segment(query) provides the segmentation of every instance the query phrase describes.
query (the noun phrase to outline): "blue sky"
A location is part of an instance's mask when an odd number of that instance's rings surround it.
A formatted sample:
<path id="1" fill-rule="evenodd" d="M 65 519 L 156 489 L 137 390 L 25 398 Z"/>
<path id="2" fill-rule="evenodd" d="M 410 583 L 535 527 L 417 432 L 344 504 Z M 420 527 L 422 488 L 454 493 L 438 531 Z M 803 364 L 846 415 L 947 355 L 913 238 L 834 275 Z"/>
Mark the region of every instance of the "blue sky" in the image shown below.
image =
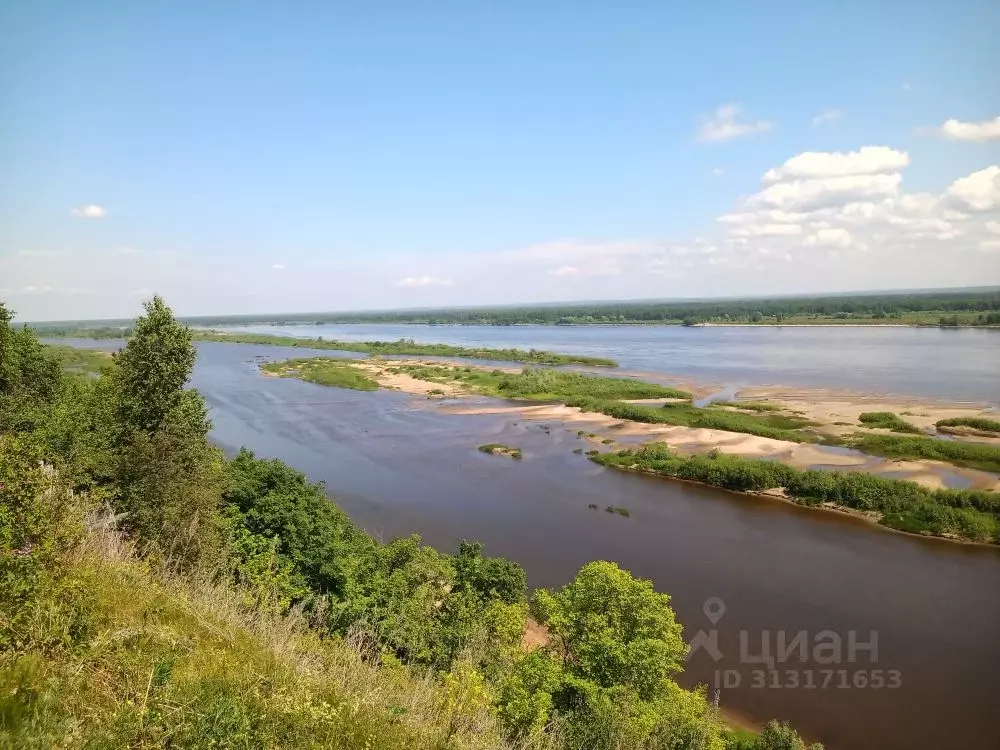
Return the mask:
<path id="1" fill-rule="evenodd" d="M 719 3 L 713 4 L 627 3 L 6 3 L 0 14 L 0 296 L 28 319 L 131 315 L 153 290 L 186 314 L 369 308 L 637 297 L 678 297 L 1000 283 L 1000 96 L 999 5 L 971 0 L 959 3 Z M 810 156 L 766 181 L 765 173 L 809 152 Z"/>

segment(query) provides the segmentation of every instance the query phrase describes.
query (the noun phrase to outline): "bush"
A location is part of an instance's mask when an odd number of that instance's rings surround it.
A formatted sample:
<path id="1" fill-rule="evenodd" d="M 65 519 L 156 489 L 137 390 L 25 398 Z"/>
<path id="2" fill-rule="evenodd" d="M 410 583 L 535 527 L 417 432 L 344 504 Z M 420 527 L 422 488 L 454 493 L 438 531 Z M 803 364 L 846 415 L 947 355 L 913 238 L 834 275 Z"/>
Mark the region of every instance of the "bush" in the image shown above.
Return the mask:
<path id="1" fill-rule="evenodd" d="M 954 418 L 943 419 L 936 422 L 936 427 L 951 427 L 955 426 L 964 427 L 969 427 L 980 431 L 1000 433 L 1000 421 L 979 417 L 958 417 Z"/>
<path id="2" fill-rule="evenodd" d="M 891 412 L 867 412 L 859 414 L 859 422 L 873 428 L 889 429 L 895 432 L 921 434 L 922 430 L 914 425 L 905 421 L 895 414 Z"/>

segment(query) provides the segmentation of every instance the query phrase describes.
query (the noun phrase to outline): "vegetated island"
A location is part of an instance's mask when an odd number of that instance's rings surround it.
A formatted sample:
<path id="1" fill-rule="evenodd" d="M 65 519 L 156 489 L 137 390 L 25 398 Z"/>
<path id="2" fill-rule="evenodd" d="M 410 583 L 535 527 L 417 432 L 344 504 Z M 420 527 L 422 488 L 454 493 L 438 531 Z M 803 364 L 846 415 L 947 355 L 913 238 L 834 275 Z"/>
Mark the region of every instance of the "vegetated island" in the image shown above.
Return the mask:
<path id="1" fill-rule="evenodd" d="M 779 403 L 724 401 L 697 408 L 690 401 L 690 393 L 673 387 L 629 378 L 604 376 L 529 366 L 518 372 L 474 366 L 423 362 L 337 361 L 332 363 L 330 375 L 310 376 L 316 382 L 335 379 L 343 369 L 358 368 L 375 382 L 419 393 L 432 384 L 452 395 L 473 393 L 520 401 L 537 401 L 558 404 L 555 408 L 600 414 L 618 420 L 618 429 L 629 423 L 665 429 L 665 433 L 647 435 L 684 447 L 685 456 L 663 442 L 614 453 L 586 452 L 596 461 L 610 467 L 694 481 L 731 490 L 765 493 L 813 507 L 851 511 L 897 530 L 976 542 L 1000 543 L 1000 494 L 986 489 L 964 490 L 928 487 L 909 480 L 874 476 L 857 460 L 844 466 L 862 471 L 809 470 L 807 466 L 835 461 L 814 444 L 850 446 L 870 455 L 913 461 L 939 461 L 984 472 L 979 477 L 990 489 L 997 485 L 997 476 L 985 472 L 1000 472 L 1000 446 L 986 443 L 935 438 L 891 411 L 859 412 L 856 423 L 830 424 L 811 419 Z M 724 454 L 719 451 L 745 449 L 732 441 L 733 432 L 764 439 L 747 449 L 759 455 L 771 446 L 775 461 Z M 290 366 L 290 375 L 305 370 L 300 360 L 263 366 L 272 370 Z M 960 421 L 991 427 L 991 420 L 975 417 L 956 417 L 939 422 Z M 580 430 L 577 437 L 598 439 L 598 434 Z M 312 365 L 322 372 L 325 359 Z M 700 438 L 700 448 L 691 444 Z"/>
<path id="2" fill-rule="evenodd" d="M 769 722 L 758 735 L 728 729 L 704 689 L 686 690 L 677 683 L 688 648 L 666 595 L 611 562 L 589 562 L 563 588 L 527 593 L 525 572 L 516 562 L 484 555 L 481 544 L 463 541 L 453 555 L 423 544 L 418 535 L 383 543 L 357 528 L 320 486 L 279 461 L 259 459 L 244 449 L 231 459 L 208 441 L 208 408 L 198 390 L 186 388 L 197 355 L 189 334 L 159 297 L 152 299 L 126 346 L 93 378 L 65 372 L 58 352 L 41 345 L 29 329 L 13 332 L 8 311 L 0 305 L 0 685 L 3 740 L 11 747 L 168 747 L 339 748 L 343 750 L 582 750 L 600 746 L 634 750 L 658 746 L 689 750 L 805 750 L 805 743 L 787 723 Z"/>
<path id="3" fill-rule="evenodd" d="M 482 347 L 466 347 L 433 343 L 421 343 L 405 338 L 394 341 L 339 341 L 318 337 L 314 339 L 242 332 L 191 329 L 190 333 L 193 341 L 253 344 L 287 347 L 356 352 L 380 356 L 405 355 L 453 357 L 552 365 L 577 365 L 614 368 L 618 363 L 608 358 L 556 353 L 542 350 L 501 349 Z M 126 338 L 131 335 L 131 329 L 111 327 L 90 328 L 54 327 L 41 330 L 40 335 L 51 338 L 72 338 L 113 339 Z"/>
<path id="4" fill-rule="evenodd" d="M 400 323 L 478 325 L 538 325 L 639 324 L 694 325 L 701 324 L 750 325 L 909 325 L 955 327 L 976 326 L 1000 326 L 1000 287 L 980 287 L 960 289 L 815 295 L 792 297 L 658 301 L 637 300 L 357 312 L 319 312 L 284 314 L 206 316 L 183 318 L 190 325 L 206 327 L 258 324 L 295 325 L 338 323 Z M 59 322 L 34 324 L 42 336 L 59 327 L 91 327 L 95 324 Z M 129 321 L 106 321 L 102 323 L 127 325 Z"/>
<path id="5" fill-rule="evenodd" d="M 513 447 L 498 443 L 479 445 L 478 450 L 489 455 L 509 457 L 513 459 L 520 459 L 524 456 L 520 448 Z"/>

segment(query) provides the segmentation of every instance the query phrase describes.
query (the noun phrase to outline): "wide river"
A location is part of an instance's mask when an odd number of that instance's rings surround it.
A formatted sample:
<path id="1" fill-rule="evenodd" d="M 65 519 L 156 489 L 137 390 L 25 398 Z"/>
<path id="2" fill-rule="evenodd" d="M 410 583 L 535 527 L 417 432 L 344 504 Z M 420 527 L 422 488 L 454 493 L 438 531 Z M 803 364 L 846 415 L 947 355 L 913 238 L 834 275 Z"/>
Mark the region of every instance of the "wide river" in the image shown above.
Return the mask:
<path id="1" fill-rule="evenodd" d="M 259 376 L 256 361 L 311 353 L 266 346 L 202 343 L 192 381 L 210 403 L 214 439 L 229 451 L 245 445 L 261 456 L 280 458 L 326 484 L 332 496 L 361 526 L 384 539 L 417 532 L 429 543 L 449 551 L 463 538 L 483 540 L 488 553 L 514 558 L 526 568 L 531 586 L 563 585 L 586 561 L 612 559 L 670 595 L 687 640 L 699 642 L 681 682 L 719 684 L 721 706 L 754 721 L 785 718 L 832 750 L 997 749 L 1000 745 L 1000 550 L 894 534 L 852 519 L 691 485 L 607 471 L 571 451 L 584 445 L 573 426 L 526 420 L 515 415 L 460 415 L 447 413 L 439 403 L 391 391 L 359 392 Z M 600 328 L 597 339 L 613 341 L 612 330 L 634 338 L 631 343 L 588 344 L 578 328 L 470 328 L 309 327 L 312 336 L 352 338 L 410 338 L 493 345 L 523 345 L 614 357 L 630 368 L 714 377 L 725 382 L 777 382 L 996 400 L 997 337 L 980 331 L 793 329 L 672 329 Z M 520 462 L 479 454 L 477 445 L 501 441 L 524 449 Z M 724 353 L 738 335 L 763 343 L 767 355 L 746 344 L 735 354 Z M 678 352 L 662 362 L 649 342 L 659 336 Z M 628 518 L 587 507 L 628 506 Z M 926 333 L 927 341 L 915 356 L 908 347 Z M 826 366 L 810 365 L 803 349 L 817 355 Z M 943 379 L 936 390 L 928 371 Z M 110 342 L 74 342 L 106 348 Z M 848 341 L 868 342 L 852 351 Z"/>
<path id="2" fill-rule="evenodd" d="M 243 326 L 230 329 L 298 337 L 356 341 L 410 338 L 420 342 L 470 346 L 531 348 L 616 359 L 624 370 L 666 373 L 738 386 L 770 384 L 825 387 L 869 392 L 1000 403 L 1000 330 L 854 326 L 804 327 L 722 327 L 642 326 L 627 325 L 587 326 L 531 326 L 349 325 Z"/>

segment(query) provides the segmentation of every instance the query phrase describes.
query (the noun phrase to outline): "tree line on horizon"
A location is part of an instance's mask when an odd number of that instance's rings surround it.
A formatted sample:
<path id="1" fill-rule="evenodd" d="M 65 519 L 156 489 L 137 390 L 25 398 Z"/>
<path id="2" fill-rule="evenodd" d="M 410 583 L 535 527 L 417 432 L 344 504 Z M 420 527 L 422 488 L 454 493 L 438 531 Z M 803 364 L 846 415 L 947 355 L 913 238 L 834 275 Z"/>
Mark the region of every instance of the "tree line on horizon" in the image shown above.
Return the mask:
<path id="1" fill-rule="evenodd" d="M 267 315 L 194 316 L 181 319 L 191 325 L 232 325 L 256 323 L 290 324 L 359 323 L 404 323 L 486 325 L 620 323 L 683 323 L 716 322 L 749 323 L 778 322 L 792 318 L 824 318 L 838 320 L 888 320 L 918 313 L 941 313 L 940 317 L 926 323 L 948 327 L 959 325 L 1000 325 L 1000 288 L 927 292 L 834 295 L 802 297 L 716 300 L 593 302 L 359 312 L 319 312 Z M 79 326 L 65 322 L 35 324 L 41 332 L 71 331 Z M 102 321 L 106 326 L 118 321 Z"/>

